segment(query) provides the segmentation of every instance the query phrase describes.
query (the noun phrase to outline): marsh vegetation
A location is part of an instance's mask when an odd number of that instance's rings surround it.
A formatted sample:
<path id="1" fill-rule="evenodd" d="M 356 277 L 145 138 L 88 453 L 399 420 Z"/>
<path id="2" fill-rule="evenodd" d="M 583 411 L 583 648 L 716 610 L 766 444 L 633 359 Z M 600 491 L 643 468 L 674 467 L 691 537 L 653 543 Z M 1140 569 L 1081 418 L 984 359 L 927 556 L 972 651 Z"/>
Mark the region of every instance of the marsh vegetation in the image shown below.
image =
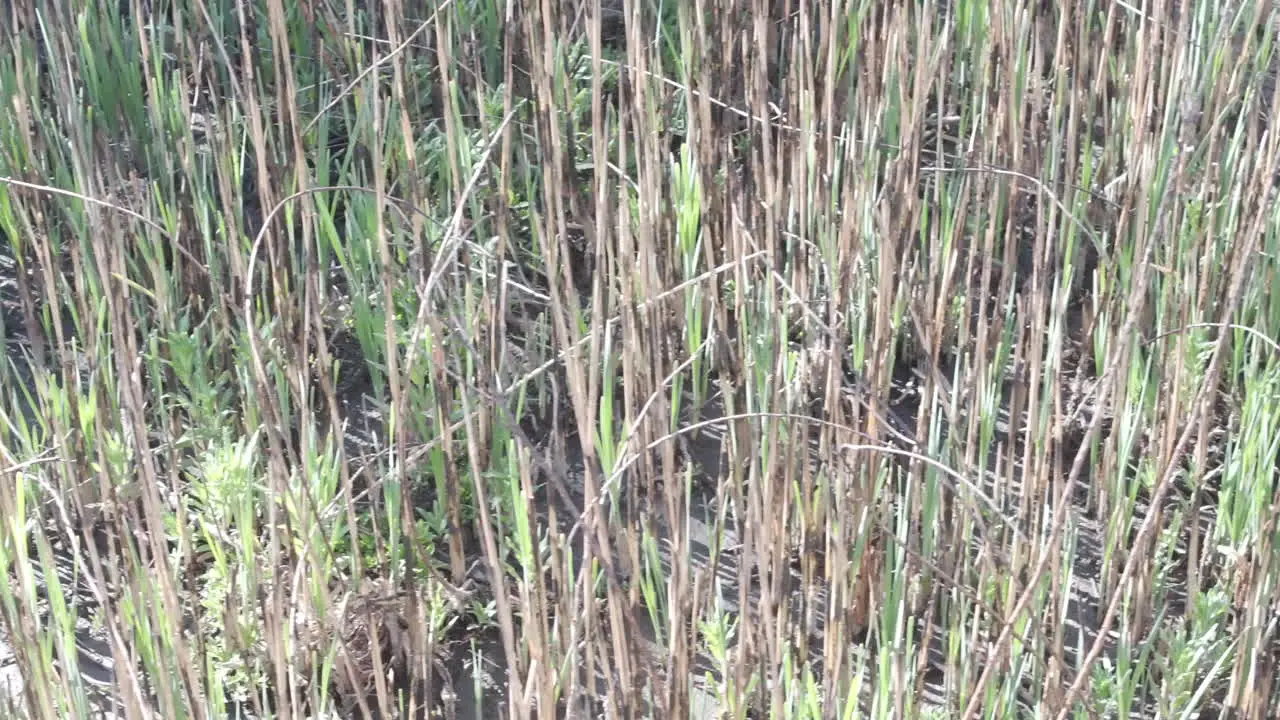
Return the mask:
<path id="1" fill-rule="evenodd" d="M 930 0 L 579 0 L 346 3 L 329 0 L 7 0 L 0 8 L 0 614 L 3 716 L 42 718 L 967 718 L 1276 717 L 1280 564 L 1276 469 L 1280 440 L 1280 237 L 1277 232 L 1276 18 L 1270 2 Z"/>

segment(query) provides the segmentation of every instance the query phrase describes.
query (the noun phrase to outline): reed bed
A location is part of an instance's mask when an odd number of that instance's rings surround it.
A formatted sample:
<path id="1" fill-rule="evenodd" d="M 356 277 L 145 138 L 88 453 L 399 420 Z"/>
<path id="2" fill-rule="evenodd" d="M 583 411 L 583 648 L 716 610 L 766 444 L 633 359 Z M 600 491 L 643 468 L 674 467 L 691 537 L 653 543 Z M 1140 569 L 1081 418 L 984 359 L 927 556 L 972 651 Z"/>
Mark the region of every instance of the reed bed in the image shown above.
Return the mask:
<path id="1" fill-rule="evenodd" d="M 607 0 L 569 1 L 5 0 L 0 9 L 0 474 L 0 716 L 42 718 L 1111 718 L 1276 717 L 1280 562 L 1276 470 L 1280 428 L 1280 238 L 1277 233 L 1276 13 L 1267 2 L 919 0 Z"/>

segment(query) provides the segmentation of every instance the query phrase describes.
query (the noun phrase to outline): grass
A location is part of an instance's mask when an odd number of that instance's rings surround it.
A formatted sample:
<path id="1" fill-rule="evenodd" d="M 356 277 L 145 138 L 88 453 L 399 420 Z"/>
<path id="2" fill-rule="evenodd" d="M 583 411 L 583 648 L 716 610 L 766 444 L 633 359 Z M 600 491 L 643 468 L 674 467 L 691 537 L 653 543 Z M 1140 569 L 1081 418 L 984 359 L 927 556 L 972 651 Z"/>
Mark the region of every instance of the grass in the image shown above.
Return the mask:
<path id="1" fill-rule="evenodd" d="M 21 684 L 0 714 L 32 718 L 413 717 L 897 718 L 1276 717 L 1278 364 L 1275 14 L 1266 2 L 1061 3 L 1036 9 L 1009 2 L 503 2 L 378 3 L 182 0 L 61 3 L 9 0 L 0 14 L 0 289 L 6 353 L 0 376 L 0 623 Z"/>

